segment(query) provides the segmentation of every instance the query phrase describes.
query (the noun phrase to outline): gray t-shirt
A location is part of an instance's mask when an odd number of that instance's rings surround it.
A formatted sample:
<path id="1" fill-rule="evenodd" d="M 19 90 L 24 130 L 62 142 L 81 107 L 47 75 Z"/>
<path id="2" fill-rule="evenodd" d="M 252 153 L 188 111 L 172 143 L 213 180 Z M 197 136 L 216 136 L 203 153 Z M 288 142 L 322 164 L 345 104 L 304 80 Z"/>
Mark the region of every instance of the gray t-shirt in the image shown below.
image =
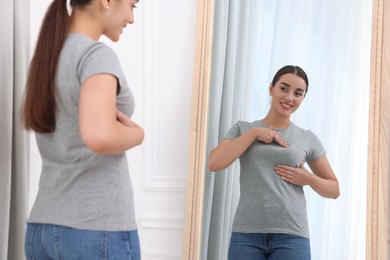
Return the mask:
<path id="1" fill-rule="evenodd" d="M 255 141 L 239 158 L 240 164 L 240 197 L 235 217 L 233 223 L 232 232 L 253 233 L 281 233 L 301 236 L 309 238 L 309 232 L 306 209 L 306 204 L 304 192 L 302 186 L 294 185 L 281 180 L 280 176 L 275 173 L 274 167 L 279 164 L 295 167 L 299 167 L 301 163 L 305 161 L 309 163 L 319 158 L 326 153 L 321 143 L 314 133 L 303 129 L 291 123 L 286 129 L 276 130 L 281 137 L 288 143 L 288 147 L 284 148 L 274 142 L 270 144 L 265 144 L 259 141 Z M 238 137 L 253 128 L 260 127 L 267 127 L 260 121 L 250 122 L 238 121 L 227 133 L 226 138 L 232 140 Z"/>
<path id="2" fill-rule="evenodd" d="M 134 100 L 125 78 L 118 58 L 112 49 L 103 43 L 95 41 L 82 34 L 76 33 L 70 33 L 66 39 L 59 59 L 56 82 L 57 84 L 58 110 L 56 114 L 56 128 L 53 133 L 45 134 L 36 134 L 37 143 L 42 159 L 42 169 L 37 197 L 28 220 L 29 223 L 44 223 L 61 225 L 79 229 L 113 231 L 124 231 L 138 229 L 135 218 L 132 186 L 125 153 L 114 155 L 106 155 L 98 154 L 86 147 L 81 138 L 79 132 L 78 111 L 80 88 L 83 82 L 91 76 L 102 73 L 114 75 L 118 80 L 117 107 L 130 117 L 133 113 L 134 107 Z"/>

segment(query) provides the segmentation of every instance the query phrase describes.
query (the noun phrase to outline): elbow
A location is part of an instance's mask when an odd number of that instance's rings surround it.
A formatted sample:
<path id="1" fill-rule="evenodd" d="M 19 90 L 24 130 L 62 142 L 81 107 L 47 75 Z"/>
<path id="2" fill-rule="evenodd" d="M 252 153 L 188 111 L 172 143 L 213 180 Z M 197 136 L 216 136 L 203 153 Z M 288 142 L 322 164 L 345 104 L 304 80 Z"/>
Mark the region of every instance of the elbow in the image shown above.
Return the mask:
<path id="1" fill-rule="evenodd" d="M 336 199 L 340 196 L 340 189 L 338 181 L 336 180 L 337 185 L 336 186 L 336 190 L 335 188 L 336 191 L 333 197 L 331 198 Z"/>
<path id="2" fill-rule="evenodd" d="M 102 154 L 106 154 L 105 151 L 105 145 L 101 143 L 97 142 L 93 142 L 95 143 L 90 143 L 85 145 L 91 150 L 96 153 Z"/>
<path id="3" fill-rule="evenodd" d="M 212 172 L 216 172 L 224 169 L 227 167 L 224 167 L 218 164 L 218 162 L 213 161 L 215 160 L 210 159 L 208 162 L 208 169 Z"/>
<path id="4" fill-rule="evenodd" d="M 214 150 L 210 153 L 208 160 L 208 169 L 212 172 L 216 172 L 223 169 L 219 164 L 220 164 L 220 160 L 217 159 L 215 155 Z"/>
<path id="5" fill-rule="evenodd" d="M 214 164 L 210 163 L 208 163 L 208 168 L 211 172 L 215 172 L 219 170 L 218 169 Z"/>
<path id="6" fill-rule="evenodd" d="M 212 172 L 218 171 L 217 165 L 216 164 L 212 158 L 211 157 L 210 155 L 208 162 L 208 169 Z"/>
<path id="7" fill-rule="evenodd" d="M 336 188 L 338 189 L 336 189 L 325 197 L 332 199 L 337 199 L 340 195 L 340 191 L 338 187 Z"/>
<path id="8" fill-rule="evenodd" d="M 331 198 L 336 199 L 340 196 L 340 190 L 337 190 L 337 194 L 336 192 L 333 197 Z"/>
<path id="9" fill-rule="evenodd" d="M 84 144 L 91 150 L 96 153 L 103 154 L 105 154 L 106 149 L 107 145 L 106 143 L 103 139 L 99 139 L 98 138 L 94 139 L 84 139 Z"/>
<path id="10" fill-rule="evenodd" d="M 81 135 L 81 137 L 86 147 L 87 147 L 92 151 L 96 153 L 103 154 L 107 154 L 107 146 L 108 148 L 110 142 L 105 134 L 100 132 L 101 133 L 96 132 L 94 133 L 93 133 Z"/>
<path id="11" fill-rule="evenodd" d="M 136 146 L 141 145 L 143 143 L 145 135 L 145 133 L 143 129 L 144 128 L 139 127 L 139 135 L 136 141 L 135 147 Z"/>

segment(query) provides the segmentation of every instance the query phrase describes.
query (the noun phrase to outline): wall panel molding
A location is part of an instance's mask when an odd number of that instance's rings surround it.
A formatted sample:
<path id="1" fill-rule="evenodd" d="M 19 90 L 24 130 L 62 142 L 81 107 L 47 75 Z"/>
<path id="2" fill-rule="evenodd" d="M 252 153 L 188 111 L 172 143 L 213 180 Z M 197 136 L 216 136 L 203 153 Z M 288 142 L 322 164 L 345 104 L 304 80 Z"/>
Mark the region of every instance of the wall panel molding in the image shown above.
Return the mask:
<path id="1" fill-rule="evenodd" d="M 184 193 L 186 188 L 186 174 L 179 176 L 172 176 L 172 172 L 168 172 L 160 169 L 158 164 L 161 159 L 157 152 L 166 149 L 166 147 L 157 146 L 159 138 L 162 138 L 159 130 L 162 126 L 156 125 L 159 110 L 158 103 L 160 97 L 158 94 L 161 90 L 158 80 L 160 71 L 159 70 L 158 61 L 157 57 L 161 55 L 159 52 L 159 43 L 158 32 L 159 28 L 158 17 L 158 6 L 162 2 L 155 0 L 153 1 L 146 1 L 142 3 L 145 5 L 145 30 L 143 34 L 144 50 L 143 56 L 144 58 L 144 70 L 143 80 L 145 83 L 145 89 L 144 108 L 146 121 L 145 122 L 146 136 L 144 144 L 144 158 L 148 158 L 143 163 L 143 167 L 145 171 L 143 185 L 144 191 L 157 192 L 180 192 Z M 175 147 L 174 144 L 169 148 Z M 172 153 L 172 149 L 168 149 Z"/>
<path id="2" fill-rule="evenodd" d="M 147 260 L 182 260 L 181 253 L 180 251 L 166 251 L 150 249 L 144 249 L 143 252 L 143 257 L 144 255 Z"/>
<path id="3" fill-rule="evenodd" d="M 183 230 L 184 226 L 184 219 L 183 215 L 179 214 L 167 214 L 155 213 L 153 214 L 144 214 L 141 216 L 140 223 L 141 227 L 147 229 L 166 229 Z"/>

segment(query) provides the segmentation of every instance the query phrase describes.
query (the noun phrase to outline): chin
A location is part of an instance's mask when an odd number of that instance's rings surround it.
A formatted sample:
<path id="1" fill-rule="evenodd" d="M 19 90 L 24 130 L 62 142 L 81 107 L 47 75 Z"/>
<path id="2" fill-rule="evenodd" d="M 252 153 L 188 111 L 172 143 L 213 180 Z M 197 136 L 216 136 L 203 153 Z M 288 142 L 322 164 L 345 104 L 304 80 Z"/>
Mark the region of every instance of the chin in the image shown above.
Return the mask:
<path id="1" fill-rule="evenodd" d="M 118 37 L 113 37 L 110 39 L 114 42 L 118 42 L 120 38 L 120 36 L 116 36 Z"/>
<path id="2" fill-rule="evenodd" d="M 286 111 L 282 109 L 280 112 L 279 110 L 279 114 L 284 117 L 290 117 L 291 115 L 291 113 L 292 115 L 294 111 L 290 110 Z"/>
<path id="3" fill-rule="evenodd" d="M 106 35 L 107 38 L 114 42 L 118 42 L 120 38 L 120 35 Z"/>

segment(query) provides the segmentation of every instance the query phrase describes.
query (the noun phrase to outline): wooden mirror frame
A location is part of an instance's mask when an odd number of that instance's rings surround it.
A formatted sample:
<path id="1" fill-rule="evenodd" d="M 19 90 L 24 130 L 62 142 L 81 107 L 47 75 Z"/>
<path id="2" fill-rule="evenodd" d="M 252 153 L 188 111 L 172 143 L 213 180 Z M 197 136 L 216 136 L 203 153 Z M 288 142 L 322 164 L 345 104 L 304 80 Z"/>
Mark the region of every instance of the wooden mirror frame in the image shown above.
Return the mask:
<path id="1" fill-rule="evenodd" d="M 390 22 L 390 0 L 373 0 L 371 60 L 369 120 L 367 185 L 367 210 L 366 233 L 366 259 L 374 260 L 379 259 L 387 259 L 388 241 L 388 186 L 390 135 Z M 188 175 L 183 250 L 183 260 L 200 260 L 203 201 L 206 161 L 206 154 L 209 94 L 211 70 L 214 0 L 197 0 L 197 9 L 196 51 L 195 49 L 191 126 L 190 131 L 189 166 Z"/>
<path id="2" fill-rule="evenodd" d="M 371 62 L 370 98 L 369 119 L 368 155 L 367 204 L 366 239 L 366 259 L 387 259 L 388 245 L 388 186 L 390 138 L 390 64 L 390 5 L 389 0 L 373 0 Z"/>

